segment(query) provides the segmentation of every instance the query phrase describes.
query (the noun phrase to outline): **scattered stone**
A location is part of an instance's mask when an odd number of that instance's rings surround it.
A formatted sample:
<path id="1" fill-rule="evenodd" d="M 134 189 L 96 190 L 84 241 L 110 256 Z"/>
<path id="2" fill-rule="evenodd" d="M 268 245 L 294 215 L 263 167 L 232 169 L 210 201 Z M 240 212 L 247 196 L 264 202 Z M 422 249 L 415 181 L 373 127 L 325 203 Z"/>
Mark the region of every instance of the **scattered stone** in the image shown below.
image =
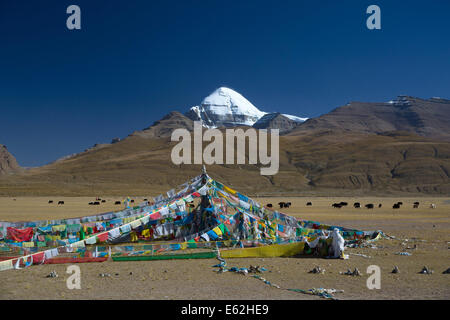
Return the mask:
<path id="1" fill-rule="evenodd" d="M 396 274 L 400 273 L 400 272 L 397 266 L 394 266 L 394 268 L 391 273 Z"/>
<path id="2" fill-rule="evenodd" d="M 57 275 L 56 271 L 53 271 L 45 277 L 50 278 L 54 278 L 58 277 L 58 273 Z"/>
<path id="3" fill-rule="evenodd" d="M 250 266 L 248 270 L 249 273 L 261 273 L 266 270 L 264 267 L 258 266 Z"/>
<path id="4" fill-rule="evenodd" d="M 246 268 L 242 268 L 238 270 L 237 273 L 244 274 L 242 275 L 247 275 L 248 274 L 248 270 Z"/>
<path id="5" fill-rule="evenodd" d="M 321 269 L 319 266 L 316 266 L 316 267 L 309 271 L 309 273 L 318 274 L 323 274 L 325 271 L 325 269 Z"/>
<path id="6" fill-rule="evenodd" d="M 359 256 L 366 258 L 371 258 L 371 256 L 363 255 L 365 254 L 353 253 L 349 253 L 350 255 Z"/>
<path id="7" fill-rule="evenodd" d="M 432 274 L 433 272 L 433 270 L 430 270 L 428 267 L 424 266 L 423 269 L 418 273 L 421 274 Z"/>
<path id="8" fill-rule="evenodd" d="M 349 269 L 344 273 L 341 272 L 341 274 L 353 276 L 361 276 L 361 275 L 360 271 L 356 268 L 355 269 L 352 273 L 351 269 Z"/>

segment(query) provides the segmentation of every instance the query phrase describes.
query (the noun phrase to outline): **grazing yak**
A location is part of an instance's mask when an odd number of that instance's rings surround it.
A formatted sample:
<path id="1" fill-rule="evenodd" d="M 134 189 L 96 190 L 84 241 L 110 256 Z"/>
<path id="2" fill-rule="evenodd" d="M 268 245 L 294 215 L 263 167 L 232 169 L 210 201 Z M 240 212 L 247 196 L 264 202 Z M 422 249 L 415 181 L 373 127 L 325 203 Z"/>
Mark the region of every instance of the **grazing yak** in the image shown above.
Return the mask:
<path id="1" fill-rule="evenodd" d="M 120 205 L 121 203 L 121 201 L 115 201 L 114 205 L 115 204 L 116 205 Z"/>
<path id="2" fill-rule="evenodd" d="M 106 203 L 106 200 L 101 200 L 102 203 Z"/>
<path id="3" fill-rule="evenodd" d="M 381 202 L 378 206 L 378 208 L 381 208 L 382 206 Z"/>
<path id="4" fill-rule="evenodd" d="M 307 202 L 306 206 L 312 206 L 312 202 Z"/>
<path id="5" fill-rule="evenodd" d="M 266 204 L 267 207 L 271 208 L 274 206 L 270 203 Z"/>
<path id="6" fill-rule="evenodd" d="M 279 202 L 278 204 L 280 208 L 289 208 L 291 206 L 291 202 Z"/>
<path id="7" fill-rule="evenodd" d="M 343 206 L 339 203 L 333 203 L 332 206 L 334 208 L 340 208 Z"/>
<path id="8" fill-rule="evenodd" d="M 371 204 L 367 204 L 364 206 L 368 209 L 373 209 L 374 207 L 374 205 L 370 203 Z"/>
<path id="9" fill-rule="evenodd" d="M 342 206 L 346 206 L 349 204 L 346 202 L 340 202 L 340 205 Z"/>
<path id="10" fill-rule="evenodd" d="M 419 204 L 418 203 L 414 203 L 413 206 L 413 208 L 418 208 L 419 206 Z"/>
<path id="11" fill-rule="evenodd" d="M 432 203 L 430 206 L 430 208 L 435 209 L 436 207 L 436 205 Z"/>
<path id="12" fill-rule="evenodd" d="M 64 201 L 58 201 L 58 205 L 64 205 Z"/>
<path id="13" fill-rule="evenodd" d="M 49 200 L 48 203 L 51 204 L 53 203 L 53 200 Z"/>
<path id="14" fill-rule="evenodd" d="M 400 208 L 400 204 L 398 203 L 397 203 L 393 205 L 393 209 L 399 209 Z"/>
<path id="15" fill-rule="evenodd" d="M 361 204 L 359 202 L 355 202 L 353 206 L 355 207 L 353 208 L 361 208 Z"/>

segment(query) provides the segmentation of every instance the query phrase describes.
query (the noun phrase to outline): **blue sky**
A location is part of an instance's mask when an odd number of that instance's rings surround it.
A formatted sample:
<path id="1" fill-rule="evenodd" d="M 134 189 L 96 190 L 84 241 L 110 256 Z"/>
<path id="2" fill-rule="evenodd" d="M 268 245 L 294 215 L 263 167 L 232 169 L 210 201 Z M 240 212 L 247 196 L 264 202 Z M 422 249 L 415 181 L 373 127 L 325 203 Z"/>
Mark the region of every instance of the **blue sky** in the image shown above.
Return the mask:
<path id="1" fill-rule="evenodd" d="M 3 0 L 0 4 L 0 143 L 7 145 L 22 166 L 39 166 L 69 154 L 79 152 L 97 143 L 110 142 L 113 137 L 124 137 L 133 131 L 145 128 L 172 110 L 185 111 L 220 86 L 227 86 L 241 93 L 260 109 L 310 117 L 318 116 L 350 101 L 388 101 L 401 93 L 426 98 L 437 96 L 450 98 L 450 48 L 449 1 L 282 1 L 247 0 L 243 1 L 190 0 L 170 1 L 109 1 L 59 0 L 25 1 Z M 66 7 L 75 3 L 81 7 L 81 30 L 66 29 Z M 366 25 L 366 9 L 371 3 L 381 7 L 381 30 L 367 30 Z"/>

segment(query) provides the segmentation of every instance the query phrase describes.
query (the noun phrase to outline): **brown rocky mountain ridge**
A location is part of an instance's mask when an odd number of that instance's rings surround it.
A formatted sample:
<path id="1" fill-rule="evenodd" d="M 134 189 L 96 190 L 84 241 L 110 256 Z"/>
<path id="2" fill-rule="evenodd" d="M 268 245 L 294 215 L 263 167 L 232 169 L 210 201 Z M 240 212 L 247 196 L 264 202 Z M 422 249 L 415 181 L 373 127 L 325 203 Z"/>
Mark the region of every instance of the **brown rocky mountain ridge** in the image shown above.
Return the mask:
<path id="1" fill-rule="evenodd" d="M 399 96 L 399 98 L 389 103 L 378 103 L 352 102 L 317 118 L 313 118 L 308 120 L 296 128 L 299 132 L 307 131 L 311 129 L 340 129 L 353 132 L 370 133 L 382 133 L 392 131 L 404 131 L 427 137 L 439 139 L 450 140 L 450 100 L 438 98 L 426 99 L 417 98 L 409 96 Z"/>
<path id="2" fill-rule="evenodd" d="M 217 165 L 207 166 L 208 173 L 216 179 L 250 195 L 358 195 L 425 194 L 450 195 L 450 101 L 443 99 L 422 99 L 410 97 L 402 97 L 392 103 L 370 103 L 354 102 L 319 117 L 307 121 L 286 131 L 280 138 L 280 172 L 274 176 L 261 176 L 259 167 L 254 165 Z M 200 172 L 201 165 L 174 165 L 170 160 L 171 149 L 177 142 L 170 142 L 170 133 L 177 128 L 192 130 L 194 122 L 179 112 L 172 112 L 143 131 L 136 131 L 124 139 L 110 144 L 103 144 L 62 160 L 37 168 L 33 168 L 19 173 L 0 176 L 0 195 L 157 195 L 179 185 Z M 268 121 L 266 128 L 272 128 L 284 124 L 293 125 L 284 119 L 276 116 L 277 123 Z"/>
<path id="3" fill-rule="evenodd" d="M 294 121 L 279 113 L 270 113 L 265 115 L 254 124 L 252 128 L 261 129 L 280 129 L 279 134 L 286 134 L 290 132 L 294 129 L 300 126 L 302 123 Z"/>
<path id="4" fill-rule="evenodd" d="M 15 172 L 19 172 L 21 169 L 16 160 L 14 156 L 8 151 L 6 146 L 0 144 L 0 175 L 11 174 Z"/>

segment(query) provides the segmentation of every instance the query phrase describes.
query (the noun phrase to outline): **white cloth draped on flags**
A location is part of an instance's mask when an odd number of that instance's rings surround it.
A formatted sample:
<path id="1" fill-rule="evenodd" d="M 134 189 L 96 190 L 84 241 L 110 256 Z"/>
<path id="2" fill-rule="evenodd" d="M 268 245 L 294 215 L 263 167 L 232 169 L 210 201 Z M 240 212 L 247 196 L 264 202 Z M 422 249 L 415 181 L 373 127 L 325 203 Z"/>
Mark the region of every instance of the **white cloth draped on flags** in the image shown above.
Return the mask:
<path id="1" fill-rule="evenodd" d="M 51 250 L 47 250 L 43 253 L 45 254 L 45 259 L 49 259 L 52 258 L 52 254 Z"/>
<path id="2" fill-rule="evenodd" d="M 169 213 L 169 209 L 167 207 L 163 207 L 159 210 L 161 217 L 164 217 L 168 215 Z"/>
<path id="3" fill-rule="evenodd" d="M 85 240 L 82 240 L 71 244 L 72 247 L 85 247 Z"/>
<path id="4" fill-rule="evenodd" d="M 179 200 L 177 201 L 176 202 L 177 208 L 179 212 L 184 212 L 186 210 L 186 206 L 184 201 L 183 200 Z"/>
<path id="5" fill-rule="evenodd" d="M 144 225 L 148 223 L 150 219 L 148 215 L 147 215 L 142 218 L 141 219 L 142 224 L 144 224 Z"/>
<path id="6" fill-rule="evenodd" d="M 208 189 L 209 189 L 207 185 L 204 186 L 198 190 L 198 193 L 203 196 L 207 194 Z"/>
<path id="7" fill-rule="evenodd" d="M 131 226 L 128 224 L 126 224 L 120 227 L 120 231 L 122 231 L 124 233 L 130 232 L 131 230 Z"/>
<path id="8" fill-rule="evenodd" d="M 136 228 L 140 226 L 141 225 L 141 221 L 142 220 L 138 219 L 133 221 L 130 223 L 131 228 L 135 229 Z"/>
<path id="9" fill-rule="evenodd" d="M 164 231 L 163 232 L 164 228 L 163 225 L 160 225 L 156 227 L 154 231 L 154 234 L 155 238 L 158 238 L 162 236 Z"/>
<path id="10" fill-rule="evenodd" d="M 200 237 L 204 239 L 204 240 L 208 242 L 209 241 L 210 241 L 209 235 L 205 233 L 200 236 Z"/>
<path id="11" fill-rule="evenodd" d="M 165 235 L 169 235 L 173 233 L 174 229 L 174 224 L 172 223 L 168 223 L 164 224 L 164 230 L 163 234 Z"/>
<path id="12" fill-rule="evenodd" d="M 244 201 L 240 200 L 239 201 L 240 206 L 246 210 L 249 210 L 250 208 L 250 204 Z"/>
<path id="13" fill-rule="evenodd" d="M 88 238 L 84 241 L 86 241 L 86 244 L 91 244 L 89 245 L 94 244 L 98 241 L 96 241 L 96 236 L 91 236 L 93 237 Z"/>
<path id="14" fill-rule="evenodd" d="M 44 252 L 45 258 L 46 259 L 48 259 L 58 256 L 59 252 L 58 254 L 58 248 L 52 248 L 54 249 L 49 249 Z"/>
<path id="15" fill-rule="evenodd" d="M 110 230 L 108 233 L 108 234 L 111 239 L 114 239 L 120 236 L 120 232 L 118 228 L 117 228 Z"/>
<path id="16" fill-rule="evenodd" d="M 15 268 L 13 266 L 12 260 L 7 260 L 3 261 L 0 261 L 0 271 L 2 271 L 11 269 Z"/>

